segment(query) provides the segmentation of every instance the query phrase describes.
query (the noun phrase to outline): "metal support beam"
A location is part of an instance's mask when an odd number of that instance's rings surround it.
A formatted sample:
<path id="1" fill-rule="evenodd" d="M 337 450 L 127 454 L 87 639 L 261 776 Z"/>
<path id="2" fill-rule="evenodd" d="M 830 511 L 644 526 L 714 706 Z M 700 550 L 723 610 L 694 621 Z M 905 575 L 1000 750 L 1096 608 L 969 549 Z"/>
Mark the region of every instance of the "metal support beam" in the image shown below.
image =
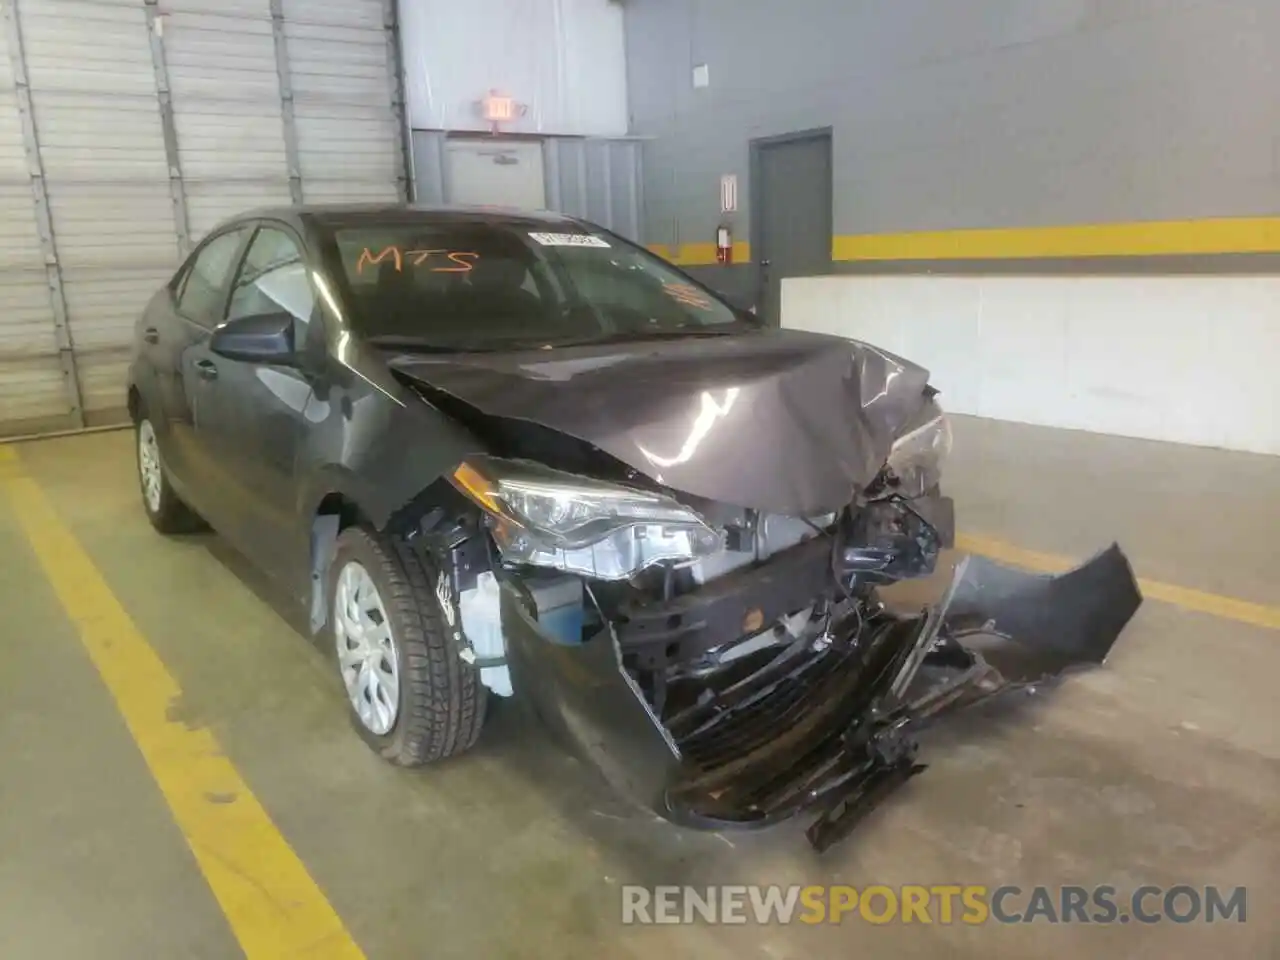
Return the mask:
<path id="1" fill-rule="evenodd" d="M 391 104 L 394 118 L 399 132 L 400 146 L 396 158 L 397 193 L 401 203 L 416 199 L 415 172 L 412 165 L 412 149 L 411 130 L 407 119 L 404 78 L 404 62 L 400 31 L 397 0 L 383 0 L 383 23 L 387 46 L 387 55 L 386 59 L 391 89 Z"/>
<path id="2" fill-rule="evenodd" d="M 296 204 L 303 203 L 302 176 L 300 162 L 297 129 L 283 8 L 283 0 L 270 0 L 270 8 L 275 56 L 280 94 L 284 135 L 291 199 Z"/>
<path id="3" fill-rule="evenodd" d="M 169 178 L 169 184 L 179 259 L 185 259 L 191 248 L 187 203 L 179 150 L 163 36 L 165 17 L 158 9 L 158 0 L 145 0 L 146 15 L 162 128 Z"/>
<path id="4" fill-rule="evenodd" d="M 57 347 L 73 426 L 79 429 L 85 425 L 81 391 L 61 269 L 49 204 L 32 97 L 28 80 L 25 53 L 17 0 L 0 0 L 22 129 L 24 145 L 49 293 Z"/>
<path id="5" fill-rule="evenodd" d="M 588 141 L 583 140 L 580 147 L 577 171 L 577 190 L 578 208 L 576 215 L 584 218 L 589 216 L 588 201 L 587 170 L 589 148 Z"/>
<path id="6" fill-rule="evenodd" d="M 436 139 L 441 191 L 440 202 L 444 204 L 452 203 L 452 187 L 449 166 L 449 157 L 447 145 L 447 133 L 441 131 Z"/>
<path id="7" fill-rule="evenodd" d="M 614 207 L 612 165 L 613 161 L 613 153 L 612 144 L 607 140 L 601 142 L 604 160 L 603 169 L 603 190 L 605 199 L 604 226 L 608 229 L 613 230 L 615 226 L 613 213 Z"/>
<path id="8" fill-rule="evenodd" d="M 642 225 L 642 183 L 643 173 L 641 156 L 642 148 L 640 142 L 629 142 L 627 146 L 630 163 L 630 169 L 628 179 L 628 206 L 631 223 L 631 227 L 634 232 L 630 239 L 638 243 L 643 243 L 644 229 Z"/>
<path id="9" fill-rule="evenodd" d="M 556 211 L 562 211 L 561 180 L 560 160 L 563 141 L 556 137 L 547 137 L 543 142 L 545 191 L 548 210 Z"/>

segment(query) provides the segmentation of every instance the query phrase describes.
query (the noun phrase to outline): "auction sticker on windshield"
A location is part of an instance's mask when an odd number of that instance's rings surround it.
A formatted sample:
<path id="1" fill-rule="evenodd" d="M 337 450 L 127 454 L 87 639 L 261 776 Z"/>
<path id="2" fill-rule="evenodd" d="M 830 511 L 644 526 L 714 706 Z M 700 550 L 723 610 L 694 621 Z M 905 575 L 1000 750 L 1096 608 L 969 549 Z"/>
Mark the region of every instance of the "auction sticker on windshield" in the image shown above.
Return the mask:
<path id="1" fill-rule="evenodd" d="M 529 236 L 541 245 L 548 246 L 588 247 L 609 248 L 610 244 L 600 237 L 588 234 L 531 232 Z"/>

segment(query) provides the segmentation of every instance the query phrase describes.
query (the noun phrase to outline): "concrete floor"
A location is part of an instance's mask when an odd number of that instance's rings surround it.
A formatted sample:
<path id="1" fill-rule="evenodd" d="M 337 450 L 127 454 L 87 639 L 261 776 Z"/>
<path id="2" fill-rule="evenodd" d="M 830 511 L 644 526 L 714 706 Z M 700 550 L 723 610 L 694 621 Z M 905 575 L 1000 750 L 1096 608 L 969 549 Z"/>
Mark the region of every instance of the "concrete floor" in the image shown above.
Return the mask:
<path id="1" fill-rule="evenodd" d="M 683 832 L 632 812 L 508 710 L 497 710 L 474 753 L 433 770 L 399 771 L 374 758 L 347 727 L 341 691 L 323 656 L 300 636 L 286 608 L 213 536 L 167 541 L 150 531 L 136 499 L 130 433 L 112 433 L 23 445 L 20 459 L 184 691 L 183 721 L 208 725 L 368 957 L 762 957 L 1122 957 L 1280 957 L 1275 891 L 1280 872 L 1280 634 L 1272 629 L 1152 601 L 1145 605 L 1104 669 L 1071 680 L 1011 725 L 978 715 L 962 718 L 927 744 L 931 767 L 846 842 L 821 859 L 806 849 L 799 824 L 751 835 Z M 37 958 L 236 957 L 241 950 L 118 711 L 33 555 L 10 502 L 0 495 L 0 652 L 0 957 Z M 949 481 L 963 529 L 1028 549 L 1081 557 L 1117 538 L 1145 578 L 1280 606 L 1280 460 L 961 418 Z M 1249 886 L 1249 910 L 1245 925 L 915 925 L 622 927 L 619 884 L 753 883 L 1112 885 L 1126 891 L 1141 883 Z"/>

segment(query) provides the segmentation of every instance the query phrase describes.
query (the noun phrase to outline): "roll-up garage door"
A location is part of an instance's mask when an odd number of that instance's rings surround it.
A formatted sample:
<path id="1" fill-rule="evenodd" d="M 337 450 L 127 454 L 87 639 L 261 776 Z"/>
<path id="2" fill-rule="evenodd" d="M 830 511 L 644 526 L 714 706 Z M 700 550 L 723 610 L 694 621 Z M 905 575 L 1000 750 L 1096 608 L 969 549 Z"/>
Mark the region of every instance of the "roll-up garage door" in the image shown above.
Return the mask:
<path id="1" fill-rule="evenodd" d="M 0 406 L 0 435 L 71 428 L 122 420 L 125 375 L 133 324 L 146 300 L 207 230 L 224 218 L 263 204 L 403 198 L 405 181 L 394 6 L 390 0 L 2 0 L 6 43 L 0 44 Z"/>

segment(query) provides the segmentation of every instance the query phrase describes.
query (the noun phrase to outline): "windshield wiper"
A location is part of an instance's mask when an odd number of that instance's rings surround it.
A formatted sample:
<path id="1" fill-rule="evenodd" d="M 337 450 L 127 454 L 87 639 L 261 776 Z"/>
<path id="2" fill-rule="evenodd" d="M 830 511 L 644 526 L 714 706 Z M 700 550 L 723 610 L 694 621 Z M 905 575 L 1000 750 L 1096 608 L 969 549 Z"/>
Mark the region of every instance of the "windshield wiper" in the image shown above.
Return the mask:
<path id="1" fill-rule="evenodd" d="M 479 352 L 509 352 L 582 346 L 603 345 L 648 341 L 711 338 L 737 335 L 751 331 L 739 329 L 688 328 L 653 331 L 628 331 L 581 338 L 549 338 L 496 339 L 481 341 L 462 341 L 455 343 L 439 343 L 402 335 L 377 335 L 366 338 L 366 342 L 373 346 L 419 353 L 440 354 Z"/>

